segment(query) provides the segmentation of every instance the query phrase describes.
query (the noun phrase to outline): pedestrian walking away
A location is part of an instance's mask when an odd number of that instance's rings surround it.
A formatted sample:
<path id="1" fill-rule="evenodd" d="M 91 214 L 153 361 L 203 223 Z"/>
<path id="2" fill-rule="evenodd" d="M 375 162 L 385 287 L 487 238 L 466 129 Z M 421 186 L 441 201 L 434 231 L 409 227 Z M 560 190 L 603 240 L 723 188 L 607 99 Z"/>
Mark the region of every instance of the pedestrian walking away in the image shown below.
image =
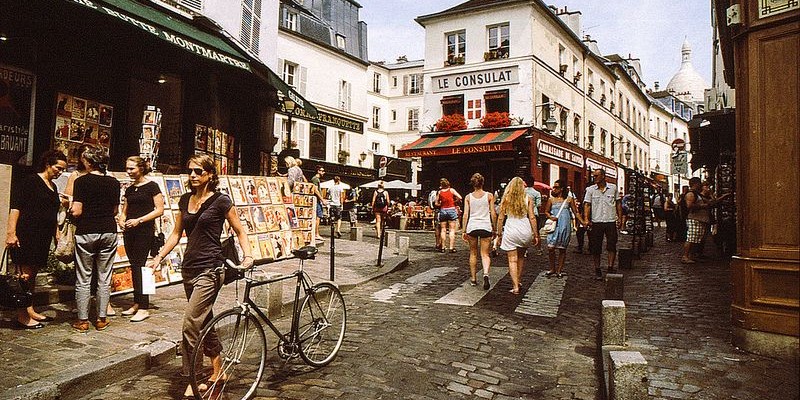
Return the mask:
<path id="1" fill-rule="evenodd" d="M 532 175 L 528 175 L 525 181 L 526 187 L 525 192 L 533 202 L 533 207 L 535 216 L 537 220 L 537 226 L 541 224 L 539 212 L 540 207 L 542 204 L 542 196 L 540 192 L 534 188 L 535 180 Z M 541 246 L 541 240 L 536 249 L 536 255 L 542 255 L 543 253 Z"/>
<path id="2" fill-rule="evenodd" d="M 615 263 L 618 232 L 622 222 L 622 209 L 619 199 L 616 185 L 607 182 L 604 169 L 597 169 L 592 172 L 593 185 L 586 189 L 584 200 L 584 218 L 586 222 L 589 235 L 589 248 L 593 258 L 596 279 L 601 280 L 603 276 L 601 268 L 601 257 L 603 240 L 605 236 L 608 265 L 607 272 L 613 272 Z"/>
<path id="3" fill-rule="evenodd" d="M 563 277 L 563 270 L 566 254 L 572 232 L 572 221 L 574 217 L 583 222 L 583 218 L 578 212 L 574 197 L 568 195 L 568 188 L 565 180 L 560 179 L 555 182 L 551 189 L 551 196 L 549 197 L 545 206 L 545 214 L 548 219 L 557 221 L 556 230 L 548 234 L 546 239 L 550 269 L 545 275 L 548 277 Z"/>
<path id="4" fill-rule="evenodd" d="M 125 316 L 130 316 L 130 322 L 141 322 L 149 317 L 149 295 L 143 293 L 143 274 L 153 274 L 153 270 L 146 268 L 146 260 L 153 246 L 155 234 L 155 220 L 161 217 L 164 211 L 164 200 L 158 184 L 149 180 L 146 176 L 151 170 L 148 162 L 139 156 L 131 156 L 126 161 L 126 172 L 133 181 L 131 185 L 127 187 L 124 194 L 121 212 L 118 219 L 118 224 L 123 230 L 123 237 L 125 248 L 131 267 L 134 295 L 134 304 L 129 308 L 121 313 Z"/>
<path id="5" fill-rule="evenodd" d="M 464 202 L 465 206 L 463 218 L 464 233 L 462 235 L 464 240 L 468 242 L 470 249 L 469 265 L 470 269 L 470 281 L 472 286 L 477 286 L 477 261 L 480 256 L 483 270 L 483 289 L 487 291 L 490 287 L 489 275 L 491 259 L 490 254 L 491 243 L 496 233 L 494 226 L 496 219 L 494 208 L 494 199 L 493 194 L 483 191 L 484 178 L 480 173 L 474 173 L 470 181 L 474 191 L 467 195 Z"/>
<path id="6" fill-rule="evenodd" d="M 76 221 L 75 246 L 75 267 L 77 280 L 75 288 L 78 318 L 71 326 L 79 332 L 87 332 L 89 328 L 89 301 L 93 274 L 97 274 L 97 290 L 96 295 L 97 319 L 94 327 L 99 331 L 106 329 L 109 324 L 107 308 L 109 302 L 112 268 L 117 246 L 117 224 L 115 218 L 118 212 L 120 184 L 117 179 L 106 174 L 106 170 L 109 160 L 107 149 L 100 146 L 91 146 L 81 156 L 81 160 L 84 164 L 88 173 L 75 180 L 73 201 L 69 212 Z"/>
<path id="7" fill-rule="evenodd" d="M 497 236 L 500 240 L 500 249 L 507 252 L 509 267 L 509 271 L 512 281 L 512 288 L 510 292 L 515 295 L 520 293 L 521 279 L 524 263 L 523 252 L 532 242 L 538 246 L 540 240 L 533 208 L 533 203 L 524 192 L 524 184 L 521 178 L 515 176 L 505 188 L 496 225 Z"/>
<path id="8" fill-rule="evenodd" d="M 334 176 L 334 183 L 328 191 L 330 199 L 329 206 L 329 212 L 331 223 L 332 224 L 336 222 L 335 234 L 337 238 L 341 238 L 341 216 L 343 204 L 347 201 L 346 196 L 346 187 L 342 184 L 340 176 Z"/>
<path id="9" fill-rule="evenodd" d="M 34 292 L 38 270 L 47 265 L 51 241 L 55 237 L 58 241 L 57 223 L 59 208 L 63 203 L 53 182 L 67 168 L 66 157 L 63 152 L 54 150 L 43 153 L 39 162 L 39 172 L 26 177 L 14 186 L 11 194 L 10 209 L 7 223 L 6 246 L 10 252 L 13 263 L 18 266 L 22 280 L 30 292 Z M 38 329 L 44 327 L 43 323 L 54 319 L 38 312 L 31 306 L 16 310 L 16 326 L 23 329 Z"/>
<path id="10" fill-rule="evenodd" d="M 188 192 L 181 196 L 179 203 L 179 215 L 175 221 L 174 227 L 161 250 L 153 259 L 151 265 L 155 270 L 160 270 L 162 260 L 178 243 L 185 229 L 187 241 L 182 264 L 181 273 L 185 293 L 188 301 L 183 318 L 182 339 L 180 346 L 182 362 L 182 376 L 189 377 L 192 366 L 192 356 L 202 330 L 213 317 L 212 307 L 224 280 L 224 273 L 215 271 L 225 263 L 220 239 L 224 222 L 227 221 L 234 232 L 244 253 L 242 268 L 249 268 L 253 266 L 253 259 L 246 231 L 241 224 L 230 197 L 216 191 L 219 180 L 213 158 L 206 154 L 190 156 L 188 163 Z M 198 385 L 198 390 L 202 392 L 215 385 L 225 381 L 227 375 L 221 370 L 222 360 L 220 354 L 223 344 L 216 340 L 209 340 L 204 342 L 203 354 L 210 358 L 213 371 L 207 384 Z M 185 399 L 194 399 L 194 394 L 191 385 L 188 385 L 183 394 Z M 200 364 L 195 368 L 203 368 Z"/>
<path id="11" fill-rule="evenodd" d="M 454 247 L 455 243 L 455 232 L 458 228 L 458 215 L 456 203 L 463 198 L 457 191 L 450 186 L 450 182 L 445 178 L 440 178 L 440 186 L 435 203 L 440 209 L 439 213 L 440 235 L 442 247 L 440 251 L 443 253 L 448 250 L 445 246 L 446 238 L 449 237 L 449 252 L 456 252 Z"/>
<path id="12" fill-rule="evenodd" d="M 378 239 L 380 241 L 386 219 L 388 215 L 389 207 L 389 196 L 384 187 L 384 181 L 380 181 L 376 190 L 373 194 L 371 205 L 375 218 L 375 227 Z"/>

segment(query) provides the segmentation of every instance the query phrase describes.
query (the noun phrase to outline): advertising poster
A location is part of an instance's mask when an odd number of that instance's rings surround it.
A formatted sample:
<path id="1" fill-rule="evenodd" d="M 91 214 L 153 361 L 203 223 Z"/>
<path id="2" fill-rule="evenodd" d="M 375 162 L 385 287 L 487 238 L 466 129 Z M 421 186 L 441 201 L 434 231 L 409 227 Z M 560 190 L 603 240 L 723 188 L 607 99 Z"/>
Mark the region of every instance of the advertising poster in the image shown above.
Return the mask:
<path id="1" fill-rule="evenodd" d="M 18 165 L 32 165 L 33 151 L 33 134 L 36 76 L 32 73 L 0 64 L 0 163 Z"/>

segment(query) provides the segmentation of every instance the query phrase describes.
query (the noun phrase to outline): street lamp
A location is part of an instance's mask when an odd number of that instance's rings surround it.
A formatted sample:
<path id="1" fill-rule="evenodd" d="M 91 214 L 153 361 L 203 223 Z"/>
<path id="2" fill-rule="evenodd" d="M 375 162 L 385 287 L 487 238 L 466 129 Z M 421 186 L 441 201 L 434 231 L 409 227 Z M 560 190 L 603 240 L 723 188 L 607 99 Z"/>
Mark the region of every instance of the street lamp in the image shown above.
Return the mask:
<path id="1" fill-rule="evenodd" d="M 625 153 L 624 154 L 626 161 L 626 165 L 629 166 L 630 166 L 630 162 L 632 155 L 630 148 L 630 142 L 628 142 L 628 147 Z"/>
<path id="2" fill-rule="evenodd" d="M 361 166 L 366 159 L 367 155 L 364 151 L 361 152 L 359 156 L 359 165 Z"/>
<path id="3" fill-rule="evenodd" d="M 548 133 L 553 133 L 558 126 L 558 122 L 553 115 L 555 111 L 555 107 L 553 103 L 548 102 L 535 107 L 542 108 L 547 107 L 548 111 L 548 118 L 544 121 L 545 129 Z"/>
<path id="4" fill-rule="evenodd" d="M 287 129 L 287 143 L 286 148 L 291 149 L 292 147 L 292 141 L 291 137 L 292 129 L 292 116 L 294 112 L 296 105 L 295 101 L 286 96 L 283 101 L 284 108 L 287 114 L 288 119 L 287 124 L 288 124 Z"/>

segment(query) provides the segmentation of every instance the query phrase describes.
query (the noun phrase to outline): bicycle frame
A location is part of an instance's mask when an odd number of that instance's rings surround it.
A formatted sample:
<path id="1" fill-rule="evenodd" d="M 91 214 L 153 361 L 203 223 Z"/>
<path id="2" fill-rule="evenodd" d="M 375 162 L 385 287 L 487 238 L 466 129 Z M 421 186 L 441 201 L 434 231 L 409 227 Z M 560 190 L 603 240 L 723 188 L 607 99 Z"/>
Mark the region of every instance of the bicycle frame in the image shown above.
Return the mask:
<path id="1" fill-rule="evenodd" d="M 250 296 L 250 290 L 254 288 L 272 283 L 288 280 L 296 277 L 295 293 L 292 314 L 292 319 L 289 334 L 292 341 L 296 341 L 299 339 L 298 334 L 300 300 L 300 291 L 302 286 L 304 293 L 308 294 L 313 285 L 310 279 L 304 271 L 303 272 L 302 259 L 300 268 L 291 274 L 263 281 L 256 281 L 249 277 L 244 278 L 246 281 L 243 298 L 243 303 L 246 304 L 247 308 L 255 312 L 259 317 L 273 332 L 279 339 L 284 339 L 284 335 L 272 322 L 267 315 L 262 312 L 260 307 L 254 302 Z"/>

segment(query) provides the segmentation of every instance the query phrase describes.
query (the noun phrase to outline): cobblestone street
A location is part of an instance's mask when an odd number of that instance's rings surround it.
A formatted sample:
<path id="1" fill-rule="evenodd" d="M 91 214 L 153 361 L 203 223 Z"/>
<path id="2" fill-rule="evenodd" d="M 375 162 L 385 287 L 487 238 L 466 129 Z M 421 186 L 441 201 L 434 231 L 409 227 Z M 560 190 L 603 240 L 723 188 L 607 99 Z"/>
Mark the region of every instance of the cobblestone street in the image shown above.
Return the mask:
<path id="1" fill-rule="evenodd" d="M 269 367 L 256 398 L 339 399 L 441 399 L 464 398 L 510 399 L 602 398 L 597 340 L 603 284 L 593 279 L 589 255 L 568 253 L 565 278 L 545 278 L 546 256 L 529 255 L 523 279 L 523 293 L 519 296 L 511 295 L 504 254 L 493 260 L 493 276 L 503 276 L 488 292 L 468 286 L 467 251 L 462 242 L 455 254 L 433 253 L 428 236 L 412 233 L 412 262 L 409 267 L 361 285 L 345 293 L 348 309 L 348 328 L 343 349 L 333 364 L 315 371 L 296 359 L 285 364 L 273 351 L 268 358 Z M 642 353 L 648 361 L 651 397 L 658 399 L 796 399 L 798 391 L 797 366 L 742 352 L 730 345 L 728 265 L 721 262 L 708 262 L 689 267 L 678 264 L 674 256 L 680 247 L 656 238 L 657 246 L 641 256 L 632 270 L 625 270 L 629 347 Z M 169 398 L 180 394 L 183 382 L 176 378 L 180 363 L 176 360 L 149 374 L 125 380 L 83 397 L 89 399 Z"/>

